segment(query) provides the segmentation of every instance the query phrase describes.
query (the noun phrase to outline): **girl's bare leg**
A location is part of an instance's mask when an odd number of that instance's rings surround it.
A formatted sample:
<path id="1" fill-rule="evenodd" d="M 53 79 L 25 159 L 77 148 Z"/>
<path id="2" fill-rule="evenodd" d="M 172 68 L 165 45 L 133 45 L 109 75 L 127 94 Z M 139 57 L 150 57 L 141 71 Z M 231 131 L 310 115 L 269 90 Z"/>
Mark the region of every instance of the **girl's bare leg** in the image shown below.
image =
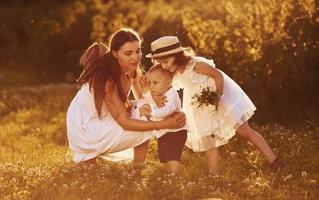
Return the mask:
<path id="1" fill-rule="evenodd" d="M 238 128 L 236 133 L 242 137 L 244 139 L 252 143 L 256 148 L 262 152 L 262 153 L 266 158 L 269 163 L 271 163 L 276 160 L 277 157 L 271 148 L 263 137 L 257 131 L 253 130 L 247 122 L 243 124 Z"/>

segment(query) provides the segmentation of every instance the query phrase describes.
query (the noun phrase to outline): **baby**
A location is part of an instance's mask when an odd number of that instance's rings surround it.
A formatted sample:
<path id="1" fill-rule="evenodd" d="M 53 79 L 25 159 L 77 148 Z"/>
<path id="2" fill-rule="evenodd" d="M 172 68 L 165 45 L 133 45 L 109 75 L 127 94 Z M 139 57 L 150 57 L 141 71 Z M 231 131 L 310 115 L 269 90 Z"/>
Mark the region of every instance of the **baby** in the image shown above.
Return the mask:
<path id="1" fill-rule="evenodd" d="M 148 119 L 152 119 L 153 121 L 160 120 L 170 115 L 176 111 L 181 110 L 181 101 L 177 92 L 172 86 L 172 81 L 173 75 L 170 71 L 165 70 L 158 64 L 150 68 L 147 74 L 149 91 L 144 94 L 145 101 L 148 102 L 139 108 L 140 116 L 144 116 Z M 158 152 L 159 158 L 161 163 L 164 163 L 166 173 L 178 173 L 180 166 L 180 160 L 183 148 L 185 144 L 187 137 L 187 131 L 185 127 L 178 129 L 163 129 L 154 131 L 155 136 L 158 140 Z M 156 104 L 156 101 L 152 100 L 152 97 L 162 95 L 166 96 L 166 100 L 165 105 L 161 107 Z"/>

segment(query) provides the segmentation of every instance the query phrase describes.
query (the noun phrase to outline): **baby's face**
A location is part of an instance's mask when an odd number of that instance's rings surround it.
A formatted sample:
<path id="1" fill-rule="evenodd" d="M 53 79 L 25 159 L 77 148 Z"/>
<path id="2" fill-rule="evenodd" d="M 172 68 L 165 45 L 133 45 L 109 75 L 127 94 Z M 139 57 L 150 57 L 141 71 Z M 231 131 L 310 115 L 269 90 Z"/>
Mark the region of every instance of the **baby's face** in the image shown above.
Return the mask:
<path id="1" fill-rule="evenodd" d="M 153 71 L 149 73 L 148 74 L 148 79 L 151 93 L 154 95 L 159 95 L 163 94 L 169 90 L 171 86 L 171 83 L 170 78 L 168 75 L 164 74 L 159 71 Z"/>

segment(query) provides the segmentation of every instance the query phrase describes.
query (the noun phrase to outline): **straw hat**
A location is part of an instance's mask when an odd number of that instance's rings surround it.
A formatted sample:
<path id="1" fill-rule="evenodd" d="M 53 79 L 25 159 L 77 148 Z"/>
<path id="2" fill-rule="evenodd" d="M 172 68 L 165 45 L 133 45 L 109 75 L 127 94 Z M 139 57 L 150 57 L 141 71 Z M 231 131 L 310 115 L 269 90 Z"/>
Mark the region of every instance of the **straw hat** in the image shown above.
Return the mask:
<path id="1" fill-rule="evenodd" d="M 182 47 L 178 38 L 179 37 L 173 36 L 164 36 L 156 40 L 151 43 L 151 53 L 147 54 L 146 57 L 149 58 L 156 58 L 173 54 L 183 51 L 187 48 L 185 48 Z"/>

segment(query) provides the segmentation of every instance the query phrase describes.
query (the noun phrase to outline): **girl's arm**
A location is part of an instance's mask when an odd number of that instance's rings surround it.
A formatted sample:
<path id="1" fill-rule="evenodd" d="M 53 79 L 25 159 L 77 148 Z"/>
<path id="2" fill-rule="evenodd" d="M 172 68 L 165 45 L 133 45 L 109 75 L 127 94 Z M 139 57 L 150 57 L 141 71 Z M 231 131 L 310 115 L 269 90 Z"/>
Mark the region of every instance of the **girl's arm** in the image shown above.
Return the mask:
<path id="1" fill-rule="evenodd" d="M 215 80 L 216 88 L 216 92 L 221 95 L 223 93 L 223 89 L 224 83 L 223 76 L 221 72 L 215 68 L 204 62 L 199 62 L 195 65 L 194 70 L 195 72 L 206 75 L 214 79 Z"/>
<path id="2" fill-rule="evenodd" d="M 146 121 L 130 119 L 130 117 L 126 109 L 124 104 L 119 97 L 116 87 L 112 86 L 114 85 L 107 82 L 105 92 L 105 97 L 104 101 L 106 105 L 108 110 L 111 115 L 123 129 L 133 131 L 146 131 L 158 129 L 163 129 L 167 128 L 172 129 L 179 128 L 184 126 L 186 121 L 185 115 L 182 113 L 176 113 L 166 118 L 162 121 Z"/>

